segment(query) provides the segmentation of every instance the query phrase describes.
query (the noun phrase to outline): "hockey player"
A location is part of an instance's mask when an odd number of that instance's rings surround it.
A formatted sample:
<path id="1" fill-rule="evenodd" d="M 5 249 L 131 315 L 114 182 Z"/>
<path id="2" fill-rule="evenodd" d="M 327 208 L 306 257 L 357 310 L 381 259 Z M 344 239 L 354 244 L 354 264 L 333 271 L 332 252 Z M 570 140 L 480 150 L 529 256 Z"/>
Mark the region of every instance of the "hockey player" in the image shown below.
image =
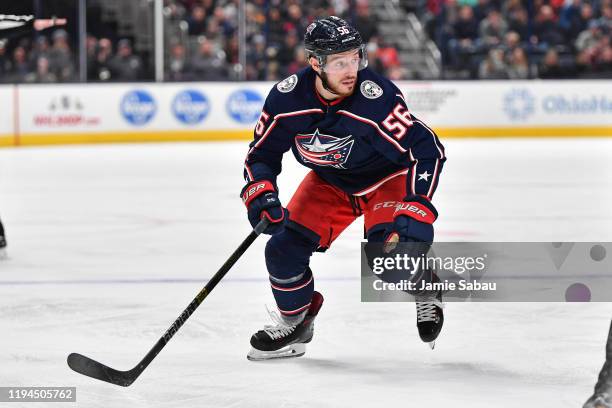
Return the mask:
<path id="1" fill-rule="evenodd" d="M 29 32 L 33 29 L 37 31 L 40 31 L 51 27 L 65 25 L 66 23 L 66 19 L 53 18 L 51 19 L 35 19 L 33 15 L 8 15 L 0 14 L 0 38 L 8 36 L 18 36 Z"/>
<path id="2" fill-rule="evenodd" d="M 33 29 L 39 31 L 55 26 L 66 25 L 66 19 L 59 19 L 55 18 L 49 19 L 36 19 L 31 15 L 25 15 L 21 16 L 15 15 L 8 15 L 0 14 L 0 38 L 19 36 L 29 32 Z M 3 225 L 0 220 L 0 259 L 5 258 L 6 256 L 6 248 L 7 244 Z"/>
<path id="3" fill-rule="evenodd" d="M 285 79 L 272 88 L 266 100 L 245 161 L 244 174 L 247 184 L 240 193 L 247 208 L 249 221 L 254 227 L 264 216 L 271 222 L 264 233 L 272 235 L 266 245 L 265 256 L 270 282 L 279 313 L 270 313 L 275 324 L 257 332 L 251 338 L 252 349 L 247 357 L 252 360 L 301 356 L 313 335 L 313 322 L 323 302 L 323 296 L 314 290 L 313 273 L 309 267 L 309 260 L 314 251 L 324 251 L 359 215 L 364 215 L 366 236 L 369 242 L 387 243 L 405 242 L 433 242 L 433 225 L 438 213 L 431 202 L 445 159 L 444 149 L 433 130 L 409 112 L 401 92 L 392 82 L 368 69 L 366 50 L 359 33 L 342 19 L 332 16 L 314 22 L 307 27 L 304 40 L 309 67 Z M 313 170 L 305 176 L 285 209 L 279 200 L 276 180 L 281 171 L 281 158 L 290 148 L 299 163 Z M 417 324 L 422 340 L 432 342 L 440 332 L 443 321 L 441 294 L 417 301 Z"/>
<path id="4" fill-rule="evenodd" d="M 612 324 L 611 322 L 606 348 L 606 360 L 602 368 L 597 382 L 595 388 L 593 396 L 585 403 L 584 408 L 612 408 Z"/>
<path id="5" fill-rule="evenodd" d="M 2 259 L 6 257 L 6 246 L 7 246 L 5 234 L 4 229 L 4 227 L 0 219 L 0 259 Z"/>

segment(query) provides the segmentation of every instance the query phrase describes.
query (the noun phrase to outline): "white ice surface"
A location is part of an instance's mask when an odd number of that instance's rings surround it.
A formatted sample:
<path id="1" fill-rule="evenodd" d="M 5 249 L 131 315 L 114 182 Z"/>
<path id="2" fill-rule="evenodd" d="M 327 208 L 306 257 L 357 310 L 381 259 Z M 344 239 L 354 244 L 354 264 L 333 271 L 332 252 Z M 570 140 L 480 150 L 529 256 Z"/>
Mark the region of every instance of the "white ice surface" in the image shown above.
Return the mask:
<path id="1" fill-rule="evenodd" d="M 246 143 L 209 143 L 205 144 L 160 144 L 10 149 L 0 150 L 0 216 L 7 230 L 9 260 L 0 261 L 0 386 L 77 386 L 77 407 L 517 407 L 579 407 L 590 394 L 604 355 L 604 344 L 612 312 L 612 304 L 519 303 L 449 303 L 446 308 L 446 323 L 434 352 L 419 341 L 415 326 L 414 304 L 360 304 L 358 253 L 362 222 L 355 222 L 326 254 L 314 255 L 312 262 L 317 288 L 326 299 L 316 325 L 315 337 L 303 358 L 265 363 L 252 363 L 245 359 L 250 335 L 269 321 L 263 304 L 273 304 L 263 260 L 264 237 L 257 241 L 133 386 L 125 389 L 72 373 L 64 361 L 70 352 L 80 352 L 120 370 L 134 367 L 249 231 L 244 208 L 238 196 L 242 183 L 241 169 Z M 437 240 L 512 241 L 612 241 L 611 191 L 612 140 L 540 140 L 445 140 L 449 158 L 435 200 L 441 216 L 437 222 Z M 281 197 L 286 202 L 305 172 L 288 154 L 280 181 Z M 59 408 L 76 404 L 53 404 Z"/>

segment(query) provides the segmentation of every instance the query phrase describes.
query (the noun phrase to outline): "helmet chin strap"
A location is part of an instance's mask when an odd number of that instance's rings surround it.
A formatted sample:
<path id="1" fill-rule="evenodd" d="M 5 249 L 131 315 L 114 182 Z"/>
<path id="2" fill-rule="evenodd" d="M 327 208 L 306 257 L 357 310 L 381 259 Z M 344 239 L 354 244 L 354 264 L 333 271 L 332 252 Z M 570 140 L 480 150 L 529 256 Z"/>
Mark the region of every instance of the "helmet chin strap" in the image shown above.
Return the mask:
<path id="1" fill-rule="evenodd" d="M 321 68 L 321 73 L 315 70 L 316 75 L 320 78 L 323 86 L 326 90 L 336 95 L 340 96 L 340 94 L 336 91 L 332 89 L 327 80 L 327 76 L 325 72 Z"/>

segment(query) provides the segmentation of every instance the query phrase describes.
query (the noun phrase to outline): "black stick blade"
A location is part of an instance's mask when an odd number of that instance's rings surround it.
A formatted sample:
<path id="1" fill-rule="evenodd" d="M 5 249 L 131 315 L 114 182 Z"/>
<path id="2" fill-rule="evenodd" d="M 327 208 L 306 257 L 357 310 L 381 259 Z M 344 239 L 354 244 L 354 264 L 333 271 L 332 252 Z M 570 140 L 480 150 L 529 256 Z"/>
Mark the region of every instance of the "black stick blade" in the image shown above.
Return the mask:
<path id="1" fill-rule="evenodd" d="M 139 373 L 134 373 L 131 371 L 120 371 L 113 369 L 87 357 L 77 353 L 71 353 L 67 359 L 68 366 L 76 372 L 102 381 L 126 387 L 131 385 L 138 376 Z"/>

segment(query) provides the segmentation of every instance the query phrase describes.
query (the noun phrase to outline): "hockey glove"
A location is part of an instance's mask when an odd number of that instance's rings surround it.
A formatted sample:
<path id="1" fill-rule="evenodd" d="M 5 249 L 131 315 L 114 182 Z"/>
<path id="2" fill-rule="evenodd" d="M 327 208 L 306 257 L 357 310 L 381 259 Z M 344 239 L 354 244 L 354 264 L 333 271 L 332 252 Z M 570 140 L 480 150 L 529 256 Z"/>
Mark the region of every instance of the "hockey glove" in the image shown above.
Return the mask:
<path id="1" fill-rule="evenodd" d="M 414 242 L 422 243 L 421 245 L 413 244 L 405 247 L 411 248 L 409 256 L 420 256 L 426 254 L 433 241 L 434 236 L 433 223 L 438 216 L 437 211 L 433 205 L 426 197 L 418 195 L 412 195 L 406 197 L 403 202 L 399 204 L 395 211 L 393 223 L 390 228 L 387 228 L 384 235 L 385 239 L 384 252 L 389 253 L 394 251 L 398 243 Z"/>
<path id="2" fill-rule="evenodd" d="M 273 235 L 283 231 L 289 215 L 288 210 L 282 207 L 281 203 L 278 197 L 278 193 L 275 187 L 270 181 L 264 180 L 251 182 L 244 187 L 241 193 L 242 199 L 247 208 L 249 220 L 254 229 L 262 218 L 266 217 L 271 222 L 263 232 L 265 234 Z"/>

